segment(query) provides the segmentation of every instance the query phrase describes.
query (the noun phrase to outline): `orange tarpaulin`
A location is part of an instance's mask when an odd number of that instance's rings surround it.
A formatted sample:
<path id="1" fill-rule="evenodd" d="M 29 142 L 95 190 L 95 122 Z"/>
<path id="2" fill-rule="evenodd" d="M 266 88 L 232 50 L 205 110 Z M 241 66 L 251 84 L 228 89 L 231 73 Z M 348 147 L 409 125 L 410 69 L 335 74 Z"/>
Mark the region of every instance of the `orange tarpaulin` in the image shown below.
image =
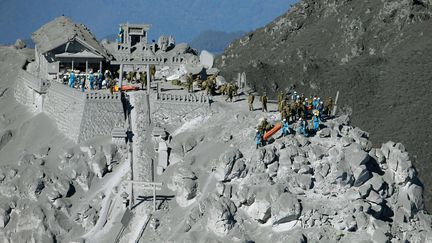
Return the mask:
<path id="1" fill-rule="evenodd" d="M 135 90 L 139 90 L 139 87 L 138 87 L 131 85 L 123 85 L 122 87 L 122 91 L 128 91 Z M 118 92 L 119 91 L 119 87 L 117 86 L 118 85 L 114 86 L 114 92 Z"/>
<path id="2" fill-rule="evenodd" d="M 277 123 L 273 128 L 265 133 L 263 137 L 264 140 L 267 140 L 278 131 L 281 129 L 282 125 L 279 123 Z"/>

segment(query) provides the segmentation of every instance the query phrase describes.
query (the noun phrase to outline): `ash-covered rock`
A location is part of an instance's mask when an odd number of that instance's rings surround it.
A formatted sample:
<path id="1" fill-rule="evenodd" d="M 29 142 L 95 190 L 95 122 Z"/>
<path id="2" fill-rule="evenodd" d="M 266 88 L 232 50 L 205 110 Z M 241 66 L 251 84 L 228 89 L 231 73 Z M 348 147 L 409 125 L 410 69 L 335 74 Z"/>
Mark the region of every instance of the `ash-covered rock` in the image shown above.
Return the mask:
<path id="1" fill-rule="evenodd" d="M 229 232 L 237 232 L 236 225 L 249 224 L 261 226 L 270 224 L 273 232 L 288 232 L 294 234 L 300 233 L 299 241 L 306 239 L 325 239 L 334 240 L 331 234 L 336 236 L 336 241 L 347 241 L 360 234 L 362 239 L 373 242 L 427 240 L 432 231 L 429 227 L 432 217 L 424 212 L 423 187 L 403 145 L 390 142 L 383 144 L 381 148 L 372 148 L 368 139 L 370 134 L 348 124 L 347 116 L 323 122 L 327 135 L 323 136 L 319 134 L 309 137 L 292 135 L 279 139 L 273 143 L 257 150 L 241 152 L 235 147 L 229 148 L 216 162 L 215 176 L 219 181 L 215 186 L 215 193 L 211 198 L 215 198 L 219 202 L 216 207 L 207 199 L 197 205 L 189 218 L 186 229 L 189 231 L 208 216 L 208 210 L 212 210 L 211 218 L 207 223 L 207 229 L 222 237 L 234 238 Z M 313 231 L 318 227 L 323 229 L 319 232 Z M 247 229 L 242 228 L 241 232 L 248 233 Z"/>
<path id="2" fill-rule="evenodd" d="M 169 189 L 176 192 L 176 200 L 179 205 L 184 206 L 188 206 L 191 202 L 191 200 L 195 198 L 197 194 L 197 190 L 198 186 L 197 177 L 190 167 L 183 165 L 181 165 L 176 167 L 175 171 L 172 173 L 171 180 L 167 185 Z"/>

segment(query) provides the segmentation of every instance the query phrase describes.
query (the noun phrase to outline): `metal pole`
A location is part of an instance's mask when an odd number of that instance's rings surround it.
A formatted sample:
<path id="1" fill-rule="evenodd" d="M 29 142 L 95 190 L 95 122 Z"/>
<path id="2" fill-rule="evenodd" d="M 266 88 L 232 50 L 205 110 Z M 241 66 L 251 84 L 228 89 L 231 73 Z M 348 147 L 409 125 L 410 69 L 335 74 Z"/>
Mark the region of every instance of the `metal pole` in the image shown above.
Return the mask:
<path id="1" fill-rule="evenodd" d="M 71 70 L 74 70 L 74 61 L 72 60 L 71 66 Z"/>
<path id="2" fill-rule="evenodd" d="M 86 60 L 86 75 L 88 75 L 88 60 Z"/>
<path id="3" fill-rule="evenodd" d="M 102 61 L 100 61 L 99 64 L 99 70 L 102 74 Z"/>

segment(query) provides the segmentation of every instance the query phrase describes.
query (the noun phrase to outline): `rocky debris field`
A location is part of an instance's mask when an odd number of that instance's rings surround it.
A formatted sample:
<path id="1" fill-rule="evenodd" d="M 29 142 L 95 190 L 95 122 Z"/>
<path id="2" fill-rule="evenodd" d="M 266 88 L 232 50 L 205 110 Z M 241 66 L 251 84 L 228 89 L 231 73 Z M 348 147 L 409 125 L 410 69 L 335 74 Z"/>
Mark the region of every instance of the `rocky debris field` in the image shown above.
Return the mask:
<path id="1" fill-rule="evenodd" d="M 432 185 L 432 179 L 429 175 L 432 171 L 432 150 L 430 149 L 429 136 L 432 132 L 429 122 L 432 111 L 427 105 L 432 87 L 432 49 L 429 43 L 432 38 L 430 27 L 432 23 L 432 2 L 428 0 L 365 1 L 301 0 L 284 14 L 265 26 L 247 34 L 230 44 L 221 56 L 216 59 L 215 63 L 227 80 L 236 79 L 237 73 L 245 72 L 249 83 L 260 91 L 266 90 L 268 95 L 292 85 L 296 86 L 297 91 L 307 94 L 319 94 L 323 97 L 333 96 L 340 90 L 340 105 L 349 106 L 353 109 L 352 123 L 370 132 L 373 144 L 377 146 L 389 140 L 401 141 L 410 153 L 412 160 L 420 172 L 419 176 L 426 185 Z M 432 210 L 432 187 L 427 186 L 425 192 L 427 207 Z"/>
<path id="2" fill-rule="evenodd" d="M 373 147 L 368 133 L 349 124 L 349 117 L 344 115 L 323 123 L 319 132 L 315 136 L 307 137 L 296 134 L 297 123 L 292 124 L 291 134 L 282 138 L 272 138 L 265 147 L 257 149 L 253 146 L 254 123 L 261 112 L 246 113 L 242 112 L 232 117 L 223 110 L 230 104 L 214 104 L 210 117 L 204 119 L 197 113 L 188 113 L 198 117 L 190 120 L 196 127 L 192 130 L 183 130 L 172 137 L 170 157 L 181 158 L 169 167 L 159 180 L 166 182 L 174 198 L 160 203 L 155 216 L 158 222 L 145 232 L 141 242 L 165 241 L 174 242 L 208 241 L 217 242 L 235 241 L 244 242 L 402 242 L 427 242 L 432 240 L 431 217 L 425 210 L 423 196 L 423 186 L 404 146 L 400 143 L 388 142 L 377 148 Z M 233 113 L 242 104 L 234 104 Z M 199 124 L 194 123 L 198 118 Z"/>

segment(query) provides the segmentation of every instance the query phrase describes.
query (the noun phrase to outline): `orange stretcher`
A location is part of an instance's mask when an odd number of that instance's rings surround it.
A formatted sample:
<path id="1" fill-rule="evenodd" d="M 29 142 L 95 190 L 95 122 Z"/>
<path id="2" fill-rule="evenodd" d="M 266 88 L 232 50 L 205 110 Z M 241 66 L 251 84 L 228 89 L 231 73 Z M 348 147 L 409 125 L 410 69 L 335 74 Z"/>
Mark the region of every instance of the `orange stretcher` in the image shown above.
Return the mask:
<path id="1" fill-rule="evenodd" d="M 139 90 L 139 87 L 138 87 L 131 85 L 123 85 L 122 87 L 122 91 L 128 91 Z M 118 92 L 119 91 L 119 87 L 117 86 L 118 85 L 114 86 L 114 92 Z"/>
<path id="2" fill-rule="evenodd" d="M 266 141 L 267 140 L 278 131 L 281 129 L 282 125 L 279 123 L 277 123 L 272 129 L 266 132 L 265 133 L 263 137 L 263 139 Z"/>

